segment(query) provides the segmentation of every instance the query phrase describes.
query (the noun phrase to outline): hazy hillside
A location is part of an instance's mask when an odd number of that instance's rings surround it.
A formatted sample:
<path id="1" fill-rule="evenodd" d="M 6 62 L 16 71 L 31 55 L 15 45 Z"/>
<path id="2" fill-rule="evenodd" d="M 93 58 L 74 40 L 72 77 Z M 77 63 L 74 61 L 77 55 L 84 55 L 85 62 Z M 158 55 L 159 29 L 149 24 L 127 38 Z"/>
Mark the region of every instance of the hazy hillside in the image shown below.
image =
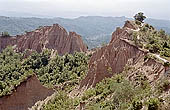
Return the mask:
<path id="1" fill-rule="evenodd" d="M 124 17 L 109 17 L 93 16 L 90 16 L 86 17 L 81 17 L 73 19 L 57 18 L 50 19 L 44 18 L 26 18 L 6 17 L 0 17 L 0 32 L 8 31 L 11 35 L 21 34 L 25 32 L 26 31 L 30 31 L 35 29 L 39 27 L 40 26 L 51 25 L 55 23 L 57 23 L 61 25 L 69 31 L 75 31 L 83 37 L 84 41 L 88 44 L 89 48 L 92 48 L 101 45 L 101 44 L 109 41 L 111 37 L 111 33 L 115 30 L 116 27 L 121 27 L 128 18 Z M 166 20 L 147 19 L 146 22 L 147 22 L 152 25 L 158 29 L 164 28 L 163 29 L 168 33 L 170 33 L 170 21 Z"/>
<path id="2" fill-rule="evenodd" d="M 147 19 L 146 22 L 152 25 L 158 29 L 163 29 L 168 33 L 170 34 L 170 20 L 161 20 L 151 19 Z"/>

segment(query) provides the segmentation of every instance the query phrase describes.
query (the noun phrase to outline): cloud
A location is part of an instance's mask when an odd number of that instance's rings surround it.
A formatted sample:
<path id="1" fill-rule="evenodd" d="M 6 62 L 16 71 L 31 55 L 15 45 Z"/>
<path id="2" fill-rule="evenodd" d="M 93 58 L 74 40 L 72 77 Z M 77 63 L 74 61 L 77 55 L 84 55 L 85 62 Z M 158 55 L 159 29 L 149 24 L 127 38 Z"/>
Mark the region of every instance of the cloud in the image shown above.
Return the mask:
<path id="1" fill-rule="evenodd" d="M 169 5 L 170 1 L 168 0 L 0 0 L 0 10 L 7 10 L 11 11 L 24 12 L 36 14 L 40 14 L 56 16 L 65 17 L 75 17 L 83 15 L 89 15 L 118 16 L 126 16 L 130 17 L 134 15 L 134 13 L 139 12 L 137 11 L 142 11 L 144 12 L 149 16 L 157 18 L 165 18 L 169 17 L 170 19 L 170 15 L 167 14 L 170 9 Z"/>

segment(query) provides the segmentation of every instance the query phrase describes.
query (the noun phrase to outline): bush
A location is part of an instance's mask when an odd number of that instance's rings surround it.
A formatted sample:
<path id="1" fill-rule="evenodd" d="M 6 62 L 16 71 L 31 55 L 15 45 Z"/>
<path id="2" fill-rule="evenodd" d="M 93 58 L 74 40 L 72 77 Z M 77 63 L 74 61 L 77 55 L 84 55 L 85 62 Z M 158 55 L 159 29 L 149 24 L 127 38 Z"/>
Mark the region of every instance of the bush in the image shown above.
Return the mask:
<path id="1" fill-rule="evenodd" d="M 2 37 L 9 37 L 10 36 L 8 32 L 4 31 L 6 32 L 2 32 Z"/>
<path id="2" fill-rule="evenodd" d="M 124 79 L 122 75 L 117 75 L 116 74 L 115 79 L 117 83 L 121 83 L 123 80 Z"/>
<path id="3" fill-rule="evenodd" d="M 43 110 L 55 110 L 53 109 L 58 110 L 73 110 L 74 108 L 74 104 L 73 99 L 69 98 L 65 92 L 61 91 L 59 91 L 55 97 L 55 99 L 49 103 L 44 105 L 43 108 Z"/>
<path id="4" fill-rule="evenodd" d="M 148 28 L 144 27 L 143 28 L 142 26 L 141 31 L 146 32 L 148 31 Z"/>
<path id="5" fill-rule="evenodd" d="M 162 50 L 162 55 L 166 57 L 170 57 L 170 49 L 166 48 L 164 48 L 163 52 Z"/>
<path id="6" fill-rule="evenodd" d="M 144 107 L 143 106 L 142 102 L 138 100 L 134 100 L 132 104 L 132 110 L 140 110 Z"/>
<path id="7" fill-rule="evenodd" d="M 158 110 L 159 106 L 159 100 L 156 98 L 151 98 L 150 100 L 149 98 L 148 105 L 148 110 Z"/>
<path id="8" fill-rule="evenodd" d="M 169 67 L 170 66 L 170 62 L 166 62 L 165 61 L 164 66 Z"/>
<path id="9" fill-rule="evenodd" d="M 170 85 L 170 84 L 169 80 L 165 79 L 163 79 L 158 86 L 158 90 L 162 93 L 162 92 L 167 91 Z"/>
<path id="10" fill-rule="evenodd" d="M 137 20 L 135 20 L 135 22 L 137 25 L 141 25 L 141 22 Z"/>
<path id="11" fill-rule="evenodd" d="M 96 93 L 95 89 L 91 88 L 87 90 L 86 90 L 82 97 L 83 102 L 84 101 L 90 98 L 91 97 L 96 95 Z"/>
<path id="12" fill-rule="evenodd" d="M 164 31 L 162 28 L 159 32 L 160 37 L 165 37 L 166 35 L 165 31 Z"/>
<path id="13" fill-rule="evenodd" d="M 136 21 L 138 21 L 143 22 L 146 18 L 146 16 L 144 16 L 144 13 L 140 12 L 138 13 L 134 16 L 134 17 Z"/>

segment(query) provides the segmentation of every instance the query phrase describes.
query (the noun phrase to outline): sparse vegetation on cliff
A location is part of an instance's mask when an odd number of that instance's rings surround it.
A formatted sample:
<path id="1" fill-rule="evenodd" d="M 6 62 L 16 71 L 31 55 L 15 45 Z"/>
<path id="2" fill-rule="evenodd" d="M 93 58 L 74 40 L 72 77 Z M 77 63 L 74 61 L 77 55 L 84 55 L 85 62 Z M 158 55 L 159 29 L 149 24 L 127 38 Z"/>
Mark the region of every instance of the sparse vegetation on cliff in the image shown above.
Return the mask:
<path id="1" fill-rule="evenodd" d="M 145 83 L 145 88 L 144 86 L 144 82 L 148 81 L 141 78 L 138 79 L 134 82 L 133 82 L 129 80 L 122 74 L 121 75 L 117 75 L 112 77 L 113 78 L 107 78 L 102 81 L 95 86 L 97 87 L 86 89 L 88 90 L 84 91 L 82 96 L 80 96 L 72 98 L 67 96 L 65 92 L 61 94 L 61 92 L 59 92 L 55 99 L 50 102 L 49 103 L 44 105 L 44 110 L 53 110 L 54 108 L 58 110 L 63 109 L 67 110 L 68 109 L 73 110 L 81 103 L 86 103 L 86 105 L 84 109 L 89 110 L 127 110 L 125 109 L 132 110 L 140 110 L 144 109 L 149 110 L 166 110 L 170 105 L 168 104 L 169 96 L 170 95 L 167 95 L 163 97 L 161 97 L 161 95 L 166 93 L 166 92 L 162 87 L 164 88 L 163 84 L 164 85 L 170 84 L 169 83 L 163 83 L 162 80 L 156 82 L 156 85 L 162 84 L 160 86 L 161 88 L 157 88 L 159 86 L 152 87 L 151 87 L 149 83 Z M 160 90 L 162 90 L 161 94 L 160 95 Z"/>
<path id="2" fill-rule="evenodd" d="M 9 37 L 11 35 L 6 31 L 4 32 L 2 32 L 1 36 L 4 37 Z"/>
<path id="3" fill-rule="evenodd" d="M 159 54 L 164 57 L 170 57 L 170 36 L 166 34 L 164 30 L 157 31 L 154 27 L 148 24 L 144 24 L 144 22 L 142 26 L 141 25 L 139 26 L 140 30 L 136 32 L 137 31 L 133 32 L 133 40 L 136 45 L 142 48 L 148 49 L 151 53 L 154 53 Z"/>

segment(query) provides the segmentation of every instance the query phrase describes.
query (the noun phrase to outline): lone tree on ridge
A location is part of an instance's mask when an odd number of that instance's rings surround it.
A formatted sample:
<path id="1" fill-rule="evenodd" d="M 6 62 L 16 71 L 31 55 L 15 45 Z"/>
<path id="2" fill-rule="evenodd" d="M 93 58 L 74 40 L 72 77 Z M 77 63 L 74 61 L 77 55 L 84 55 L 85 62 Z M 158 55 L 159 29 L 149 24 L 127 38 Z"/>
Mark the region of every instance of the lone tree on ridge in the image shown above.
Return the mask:
<path id="1" fill-rule="evenodd" d="M 134 17 L 135 20 L 142 22 L 146 19 L 146 15 L 145 17 L 143 12 L 138 12 L 140 13 L 137 13 Z"/>

